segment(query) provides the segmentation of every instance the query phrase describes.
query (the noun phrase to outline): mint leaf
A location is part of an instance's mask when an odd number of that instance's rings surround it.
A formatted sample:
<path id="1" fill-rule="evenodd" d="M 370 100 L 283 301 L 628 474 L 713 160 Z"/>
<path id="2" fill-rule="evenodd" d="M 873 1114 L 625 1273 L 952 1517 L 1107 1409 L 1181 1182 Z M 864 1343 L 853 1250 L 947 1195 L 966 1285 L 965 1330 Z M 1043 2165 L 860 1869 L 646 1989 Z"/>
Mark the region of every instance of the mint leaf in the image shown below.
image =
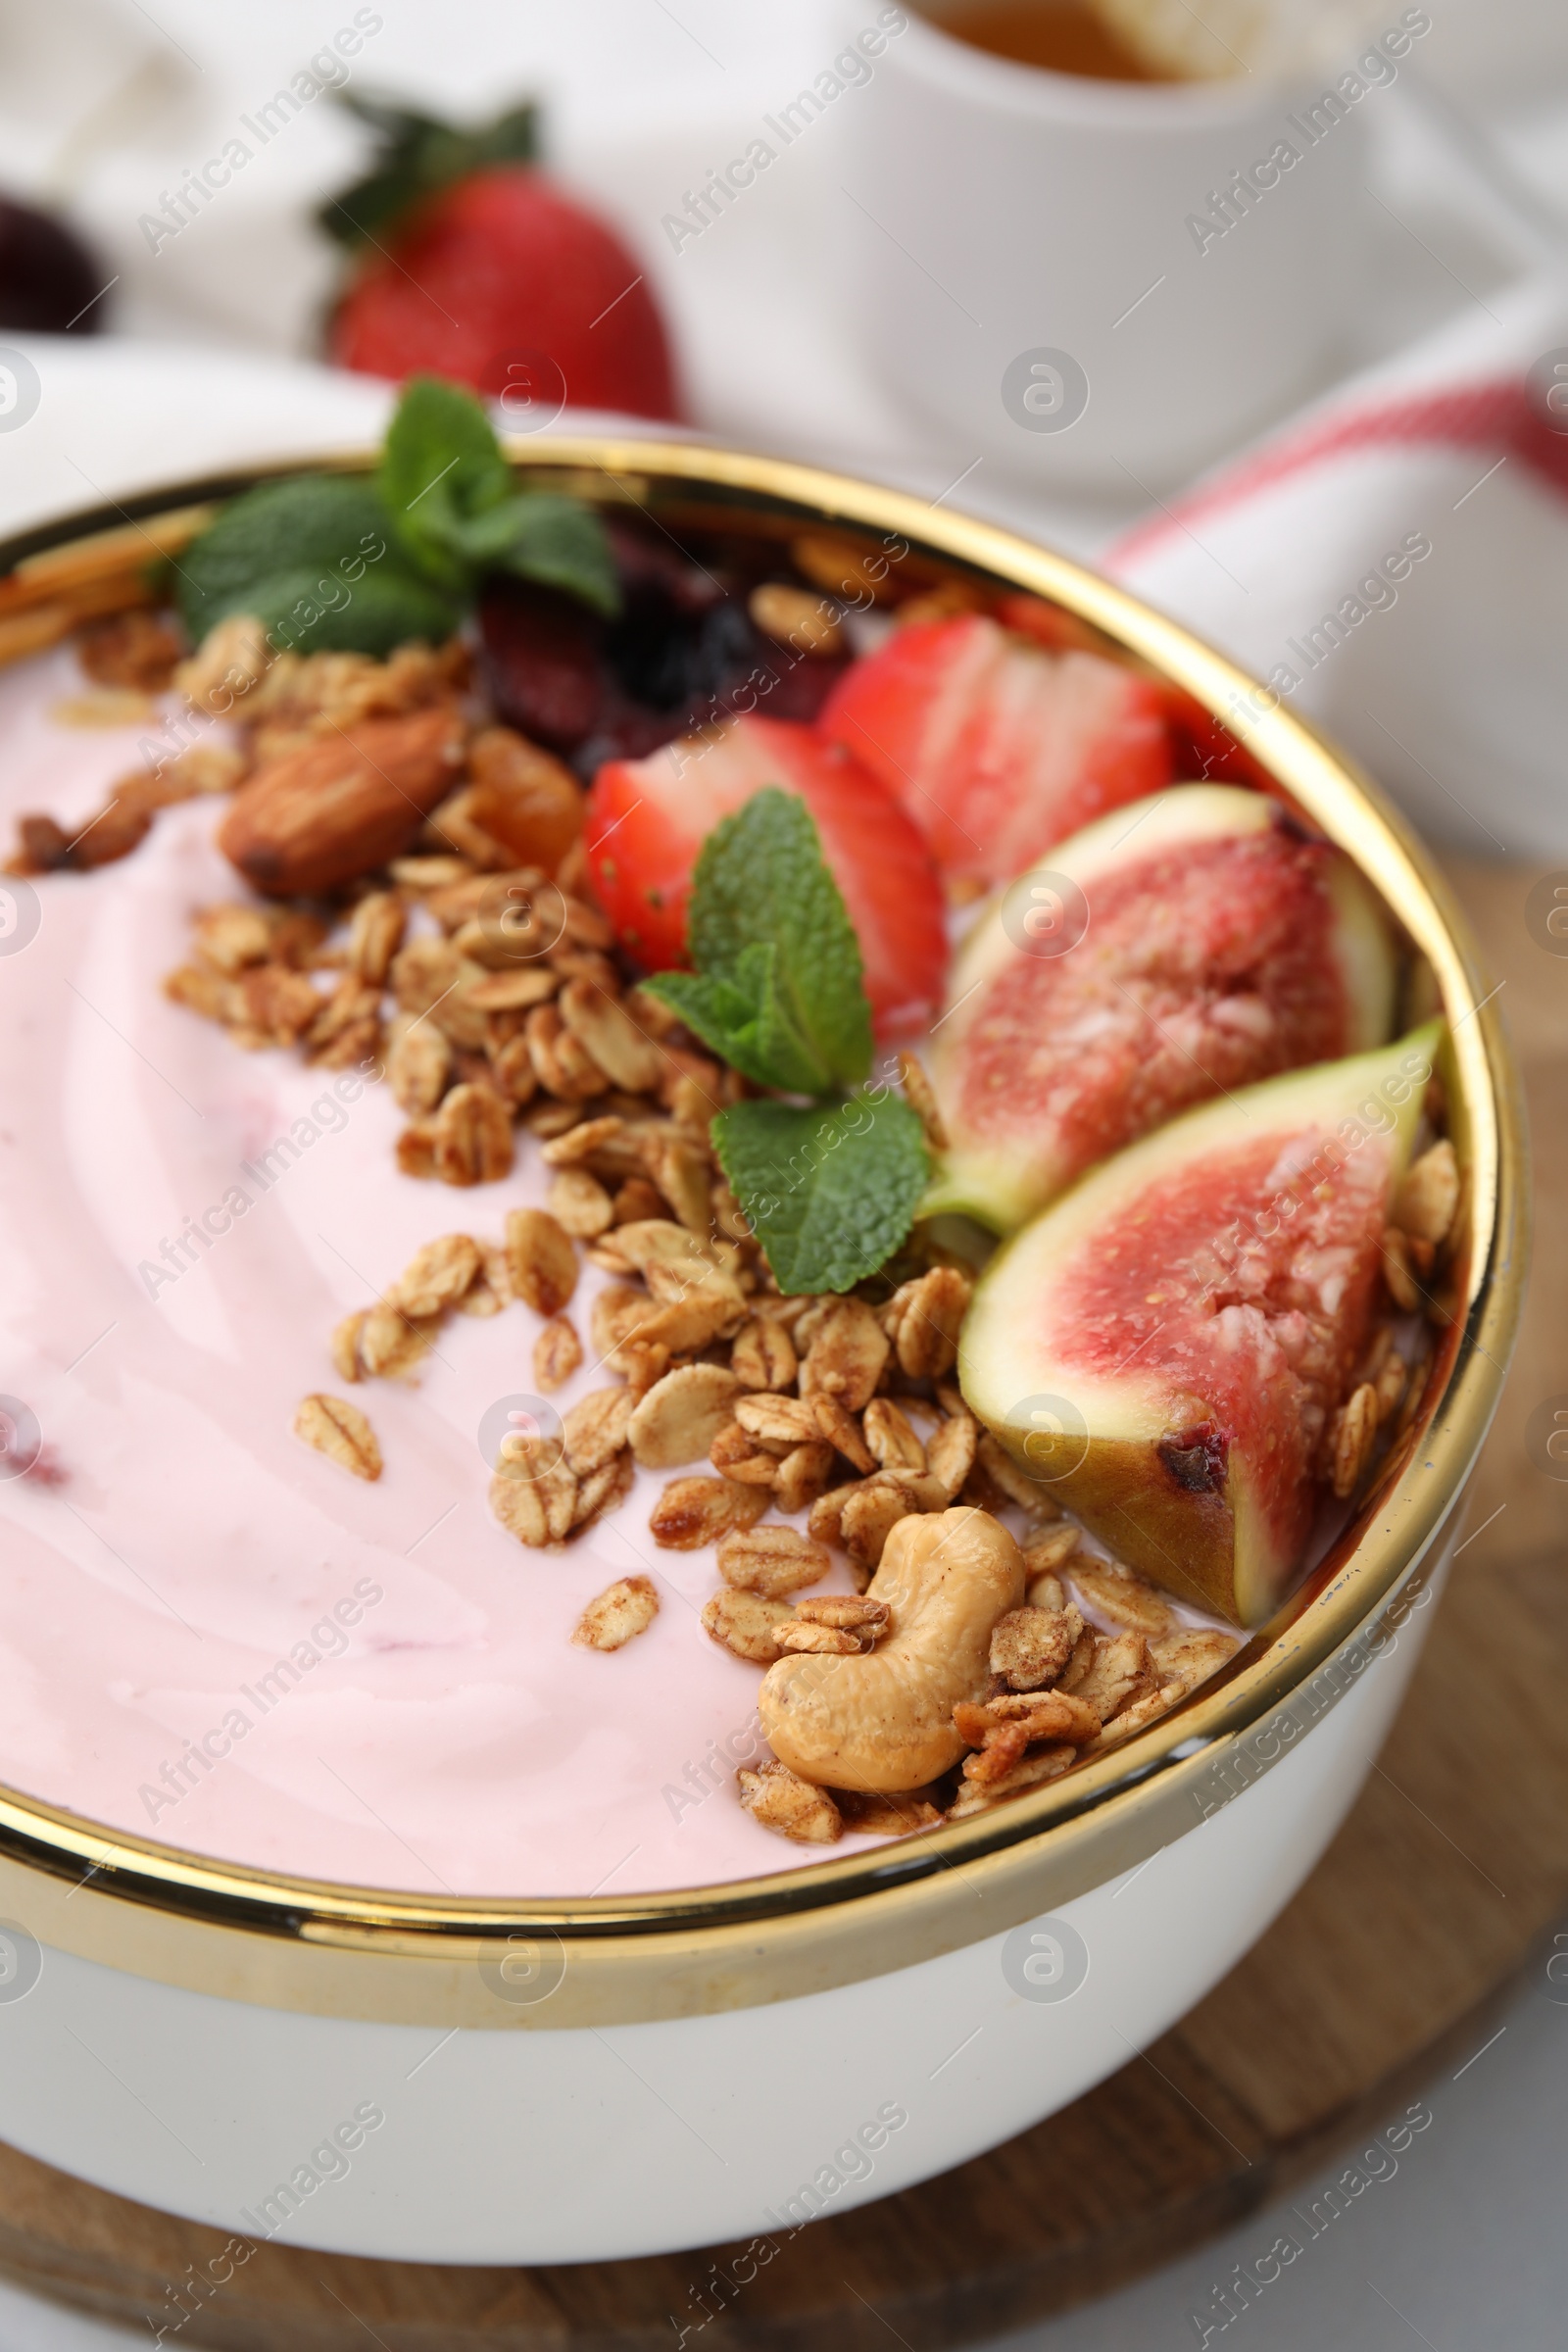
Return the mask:
<path id="1" fill-rule="evenodd" d="M 544 492 L 519 495 L 471 527 L 503 542 L 495 555 L 499 566 L 524 578 L 564 590 L 608 618 L 619 612 L 621 599 L 614 559 L 604 525 L 596 514 L 574 498 Z"/>
<path id="2" fill-rule="evenodd" d="M 255 584 L 242 607 L 262 619 L 274 650 L 298 652 L 354 651 L 381 659 L 415 638 L 442 644 L 458 626 L 461 612 L 451 600 L 390 560 L 367 569 L 358 582 L 351 585 L 336 574 L 318 569 L 273 574 Z"/>
<path id="3" fill-rule="evenodd" d="M 870 1069 L 872 1043 L 858 941 L 822 852 L 815 823 L 799 797 L 769 785 L 708 836 L 697 863 L 688 916 L 688 943 L 702 978 L 725 983 L 726 997 L 682 998 L 675 975 L 663 975 L 648 984 L 686 1018 L 688 1003 L 698 1004 L 711 1026 L 693 1021 L 700 1034 L 755 1081 L 789 1092 L 822 1094 L 862 1081 Z"/>
<path id="4" fill-rule="evenodd" d="M 726 1176 L 785 1294 L 843 1292 L 880 1267 L 904 1240 L 928 1178 L 928 1154 L 919 1117 L 901 1097 L 866 1093 L 838 1103 L 800 1108 L 770 1101 L 745 1101 L 716 1114 L 710 1132 Z"/>
<path id="5" fill-rule="evenodd" d="M 413 638 L 442 641 L 457 628 L 484 572 L 504 569 L 565 591 L 606 615 L 619 610 L 618 583 L 612 553 L 602 521 L 587 506 L 563 494 L 518 492 L 481 404 L 458 387 L 427 376 L 410 383 L 388 430 L 377 477 L 315 474 L 265 484 L 233 500 L 166 570 L 183 619 L 198 644 L 218 621 L 235 612 L 255 613 L 266 623 L 274 646 L 302 651 L 349 650 L 382 657 Z"/>
<path id="6" fill-rule="evenodd" d="M 688 915 L 688 937 L 696 973 L 661 973 L 644 982 L 706 1043 L 756 1083 L 787 1094 L 840 1097 L 804 1107 L 773 1100 L 746 1100 L 717 1114 L 710 1129 L 724 1171 L 783 1291 L 844 1292 L 882 1265 L 905 1239 L 928 1178 L 928 1154 L 921 1120 L 907 1102 L 883 1088 L 843 1100 L 839 1089 L 865 1079 L 872 1055 L 871 1026 L 857 937 L 808 810 L 799 797 L 770 785 L 710 834 L 698 858 Z"/>
<path id="7" fill-rule="evenodd" d="M 457 594 L 469 590 L 482 572 L 500 569 L 563 590 L 608 616 L 619 611 L 618 582 L 612 549 L 601 518 L 581 502 L 560 494 L 518 491 L 485 412 L 474 396 L 437 377 L 416 377 L 409 383 L 387 433 L 377 482 L 407 559 L 440 587 Z"/>
<path id="8" fill-rule="evenodd" d="M 364 476 L 312 475 L 262 485 L 234 500 L 170 567 L 172 591 L 192 640 L 199 643 L 217 622 L 234 612 L 255 613 L 267 624 L 275 644 L 309 651 L 326 648 L 382 654 L 413 637 L 443 640 L 457 624 L 457 607 L 400 558 L 387 514 L 374 484 Z"/>
<path id="9" fill-rule="evenodd" d="M 477 566 L 462 548 L 463 526 L 514 497 L 512 476 L 485 413 L 473 397 L 440 378 L 425 376 L 410 380 L 386 435 L 376 481 L 400 543 L 414 564 L 441 584 L 458 590 L 468 583 Z"/>
<path id="10" fill-rule="evenodd" d="M 384 552 L 388 531 L 387 514 L 373 483 L 364 476 L 321 475 L 266 483 L 234 499 L 178 558 L 173 582 L 182 616 L 196 641 L 224 613 L 248 609 L 242 600 L 255 580 L 277 572 L 332 563 L 359 552 L 362 538 L 380 539 Z"/>
<path id="11" fill-rule="evenodd" d="M 781 1002 L 776 979 L 777 952 L 773 943 L 754 943 L 740 957 L 735 981 L 709 974 L 667 973 L 653 978 L 644 985 L 667 1004 L 704 1042 L 756 1083 L 795 1094 L 821 1094 L 831 1089 L 831 1075 L 802 1038 Z"/>

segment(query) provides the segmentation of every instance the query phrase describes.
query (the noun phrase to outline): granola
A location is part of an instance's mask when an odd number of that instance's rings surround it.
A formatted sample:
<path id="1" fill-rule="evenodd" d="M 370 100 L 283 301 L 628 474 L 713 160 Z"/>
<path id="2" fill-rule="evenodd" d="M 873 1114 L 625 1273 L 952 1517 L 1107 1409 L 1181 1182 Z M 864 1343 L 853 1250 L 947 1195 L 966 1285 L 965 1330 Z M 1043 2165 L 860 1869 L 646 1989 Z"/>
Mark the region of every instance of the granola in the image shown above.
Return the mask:
<path id="1" fill-rule="evenodd" d="M 660 1607 L 658 1590 L 647 1575 L 635 1575 L 613 1583 L 587 1604 L 571 1637 L 575 1643 L 603 1651 L 616 1650 L 648 1629 Z"/>
<path id="2" fill-rule="evenodd" d="M 564 1385 L 579 1368 L 583 1360 L 582 1343 L 573 1323 L 564 1313 L 557 1313 L 546 1322 L 534 1342 L 533 1356 L 534 1378 L 541 1392 L 548 1395 Z"/>
<path id="3" fill-rule="evenodd" d="M 652 1469 L 675 1467 L 704 1458 L 728 1418 L 740 1385 L 733 1373 L 712 1364 L 690 1364 L 670 1371 L 646 1391 L 637 1401 L 627 1424 L 629 1444 L 637 1462 Z"/>
<path id="4" fill-rule="evenodd" d="M 769 1759 L 754 1770 L 743 1766 L 737 1775 L 742 1803 L 762 1826 L 798 1841 L 831 1843 L 843 1834 L 843 1818 L 828 1791 L 800 1779 L 778 1760 Z"/>
<path id="5" fill-rule="evenodd" d="M 364 1480 L 371 1483 L 380 1477 L 383 1465 L 379 1446 L 369 1422 L 359 1408 L 343 1399 L 320 1393 L 304 1397 L 295 1415 L 294 1431 L 305 1443 Z"/>

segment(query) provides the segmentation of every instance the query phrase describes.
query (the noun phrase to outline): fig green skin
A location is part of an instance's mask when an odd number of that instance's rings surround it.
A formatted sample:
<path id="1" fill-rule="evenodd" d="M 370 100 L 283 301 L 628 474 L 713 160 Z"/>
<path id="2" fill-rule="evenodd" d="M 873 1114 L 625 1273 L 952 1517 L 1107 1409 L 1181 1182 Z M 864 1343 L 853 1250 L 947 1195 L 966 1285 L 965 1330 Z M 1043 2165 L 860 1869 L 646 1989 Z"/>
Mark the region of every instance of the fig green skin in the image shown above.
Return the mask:
<path id="1" fill-rule="evenodd" d="M 998 1251 L 978 1286 L 962 1332 L 958 1371 L 965 1402 L 1046 1493 L 1072 1512 L 1118 1556 L 1174 1595 L 1246 1628 L 1268 1618 L 1301 1566 L 1300 1544 L 1284 1547 L 1273 1529 L 1267 1472 L 1239 1439 L 1230 1443 L 1222 1476 L 1210 1481 L 1200 1463 L 1171 1463 L 1161 1442 L 1204 1418 L 1200 1369 L 1194 1369 L 1179 1394 L 1173 1375 L 1131 1362 L 1114 1373 L 1085 1375 L 1053 1345 L 1053 1283 L 1105 1223 L 1145 1198 L 1156 1219 L 1160 1187 L 1193 1161 L 1220 1154 L 1228 1141 L 1252 1146 L 1275 1125 L 1283 1138 L 1319 1125 L 1332 1137 L 1372 1102 L 1380 1106 L 1374 1128 L 1388 1138 L 1390 1192 L 1407 1166 L 1420 1120 L 1425 1081 L 1437 1060 L 1445 1027 L 1435 1022 L 1379 1051 L 1277 1077 L 1181 1116 L 1094 1170 Z"/>
<path id="2" fill-rule="evenodd" d="M 926 1051 L 930 1072 L 951 1139 L 920 1205 L 920 1217 L 964 1213 L 996 1233 L 1008 1234 L 1059 1195 L 1080 1173 L 1053 1156 L 1049 1127 L 1036 1136 L 1001 1140 L 968 1132 L 959 1104 L 958 1082 L 974 1009 L 962 1023 L 953 1017 L 1021 955 L 1003 920 L 1008 902 L 1021 906 L 1035 875 L 1066 880 L 1090 891 L 1097 880 L 1176 847 L 1265 832 L 1279 820 L 1279 807 L 1259 792 L 1223 784 L 1183 783 L 1112 812 L 1066 839 L 994 900 L 968 934 L 955 961 L 945 1012 Z M 1397 962 L 1380 901 L 1348 858 L 1341 858 L 1324 877 L 1335 907 L 1331 947 L 1351 1017 L 1347 1045 L 1352 1054 L 1383 1045 L 1391 1036 L 1395 1018 Z"/>

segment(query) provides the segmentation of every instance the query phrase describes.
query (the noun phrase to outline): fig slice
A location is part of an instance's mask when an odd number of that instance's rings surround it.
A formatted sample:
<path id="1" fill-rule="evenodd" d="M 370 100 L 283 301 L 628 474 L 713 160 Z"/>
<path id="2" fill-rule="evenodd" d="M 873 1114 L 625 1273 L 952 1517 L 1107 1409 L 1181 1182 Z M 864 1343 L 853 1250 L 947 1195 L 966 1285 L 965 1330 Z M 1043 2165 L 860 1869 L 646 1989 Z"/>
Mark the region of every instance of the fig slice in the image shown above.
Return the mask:
<path id="1" fill-rule="evenodd" d="M 960 1381 L 965 1400 L 1025 1470 L 1125 1561 L 1176 1595 L 1247 1627 L 1267 1617 L 1301 1565 L 1323 1489 L 1317 1480 L 1329 1421 L 1348 1394 L 1380 1301 L 1383 1240 L 1393 1193 L 1409 1161 L 1443 1024 L 1434 1022 L 1383 1050 L 1269 1080 L 1190 1112 L 1099 1167 L 1003 1248 L 978 1286 L 960 1341 Z"/>
<path id="2" fill-rule="evenodd" d="M 954 969 L 946 1013 L 933 1032 L 929 1064 L 950 1144 L 921 1213 L 961 1211 L 1002 1232 L 1009 1231 L 1096 1163 L 1195 1103 L 1276 1074 L 1381 1046 L 1393 1031 L 1396 968 L 1390 931 L 1375 894 L 1344 852 L 1307 832 L 1273 799 L 1230 785 L 1184 784 L 1113 811 L 1062 843 L 996 899 L 968 936 Z"/>

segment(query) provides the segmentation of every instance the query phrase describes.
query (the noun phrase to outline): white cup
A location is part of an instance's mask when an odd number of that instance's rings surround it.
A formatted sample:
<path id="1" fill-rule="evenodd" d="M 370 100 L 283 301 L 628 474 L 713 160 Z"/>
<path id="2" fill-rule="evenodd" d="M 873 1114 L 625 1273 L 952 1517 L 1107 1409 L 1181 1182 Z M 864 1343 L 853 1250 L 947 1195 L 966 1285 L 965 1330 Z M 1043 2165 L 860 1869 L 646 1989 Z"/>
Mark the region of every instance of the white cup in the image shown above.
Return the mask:
<path id="1" fill-rule="evenodd" d="M 953 458 L 988 456 L 1029 480 L 1102 488 L 1163 487 L 1216 457 L 1331 377 L 1365 285 L 1365 120 L 1430 18 L 1413 8 L 1353 59 L 1298 89 L 1246 74 L 1219 82 L 1102 81 L 1013 63 L 971 47 L 911 11 L 864 94 L 859 150 L 846 178 L 859 253 L 863 328 L 876 367 L 903 399 L 953 435 Z"/>

